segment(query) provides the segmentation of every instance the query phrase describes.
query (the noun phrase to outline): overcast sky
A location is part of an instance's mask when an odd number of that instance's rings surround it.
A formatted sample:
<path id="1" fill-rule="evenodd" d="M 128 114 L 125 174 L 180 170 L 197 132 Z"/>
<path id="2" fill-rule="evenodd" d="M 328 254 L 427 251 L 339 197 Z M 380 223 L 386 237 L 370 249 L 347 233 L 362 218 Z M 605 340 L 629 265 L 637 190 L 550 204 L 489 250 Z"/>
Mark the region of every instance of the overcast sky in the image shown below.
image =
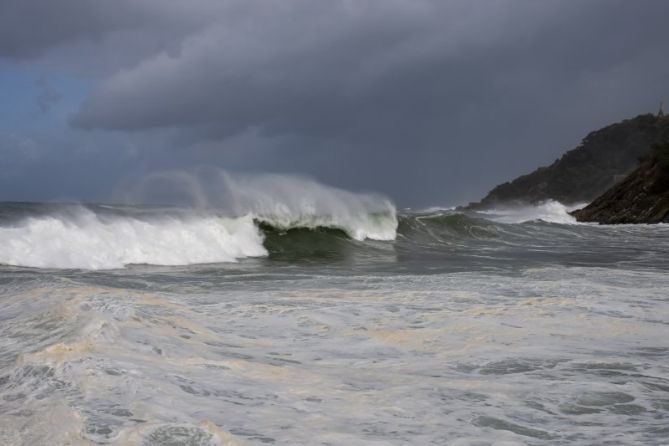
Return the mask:
<path id="1" fill-rule="evenodd" d="M 660 100 L 669 101 L 669 1 L 657 0 L 121 0 L 0 0 L 0 200 L 111 200 L 119 184 L 157 170 L 213 165 L 234 172 L 299 173 L 348 190 L 383 192 L 401 206 L 453 205 L 479 199 L 490 187 L 552 161 L 592 130 L 641 113 L 656 112 Z"/>

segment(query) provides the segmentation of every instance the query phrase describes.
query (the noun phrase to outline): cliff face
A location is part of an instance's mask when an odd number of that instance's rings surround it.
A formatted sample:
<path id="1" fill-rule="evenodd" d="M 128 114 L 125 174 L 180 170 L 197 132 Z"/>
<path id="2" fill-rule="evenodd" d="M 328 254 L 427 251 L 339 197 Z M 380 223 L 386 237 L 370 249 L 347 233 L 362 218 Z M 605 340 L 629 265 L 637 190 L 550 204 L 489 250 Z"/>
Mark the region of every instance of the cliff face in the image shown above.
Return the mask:
<path id="1" fill-rule="evenodd" d="M 652 223 L 669 222 L 669 143 L 656 145 L 650 155 L 628 176 L 584 208 L 571 213 L 579 222 L 597 222 L 603 224 L 634 223 Z"/>
<path id="2" fill-rule="evenodd" d="M 637 165 L 639 158 L 648 153 L 650 147 L 654 142 L 669 139 L 669 119 L 647 114 L 614 124 L 588 134 L 579 146 L 565 154 L 549 166 L 540 168 L 531 173 L 496 187 L 478 203 L 470 204 L 471 208 L 487 208 L 506 203 L 534 203 L 551 199 L 567 204 L 591 201 L 614 184 L 621 177 L 629 173 Z"/>

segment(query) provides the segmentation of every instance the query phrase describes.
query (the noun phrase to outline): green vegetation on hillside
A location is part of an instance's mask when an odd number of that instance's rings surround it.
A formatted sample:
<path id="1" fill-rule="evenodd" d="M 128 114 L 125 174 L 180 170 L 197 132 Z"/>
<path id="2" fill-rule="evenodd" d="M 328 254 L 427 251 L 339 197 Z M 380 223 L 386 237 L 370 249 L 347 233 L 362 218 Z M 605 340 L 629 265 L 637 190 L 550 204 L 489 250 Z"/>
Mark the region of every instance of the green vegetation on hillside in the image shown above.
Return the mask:
<path id="1" fill-rule="evenodd" d="M 518 202 L 535 203 L 547 200 L 554 200 L 569 204 L 591 201 L 635 169 L 641 159 L 648 157 L 651 152 L 651 146 L 658 141 L 669 141 L 669 119 L 650 114 L 645 114 L 606 127 L 588 134 L 576 148 L 567 152 L 549 166 L 541 167 L 533 172 L 495 187 L 482 201 L 469 206 L 476 208 L 494 207 L 501 204 Z M 665 145 L 660 145 L 661 157 L 665 160 Z"/>

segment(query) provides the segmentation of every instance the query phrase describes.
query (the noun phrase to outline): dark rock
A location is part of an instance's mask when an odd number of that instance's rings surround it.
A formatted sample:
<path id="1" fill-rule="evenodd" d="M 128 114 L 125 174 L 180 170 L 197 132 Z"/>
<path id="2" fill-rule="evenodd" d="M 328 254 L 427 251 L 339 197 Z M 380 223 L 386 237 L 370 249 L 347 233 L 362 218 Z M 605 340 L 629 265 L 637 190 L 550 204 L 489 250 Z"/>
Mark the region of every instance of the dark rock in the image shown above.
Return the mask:
<path id="1" fill-rule="evenodd" d="M 606 127 L 588 134 L 578 147 L 568 152 L 549 166 L 539 168 L 533 172 L 496 187 L 478 203 L 473 203 L 468 206 L 475 209 L 496 207 L 501 204 L 524 203 L 536 203 L 547 200 L 555 200 L 565 204 L 573 204 L 591 201 L 632 171 L 637 164 L 639 159 L 648 153 L 652 144 L 669 138 L 669 119 L 651 114 L 645 114 Z"/>
<path id="2" fill-rule="evenodd" d="M 597 222 L 603 224 L 636 223 L 652 223 L 669 222 L 669 142 L 654 145 L 653 150 L 630 175 L 607 191 L 583 209 L 571 213 L 580 222 Z"/>

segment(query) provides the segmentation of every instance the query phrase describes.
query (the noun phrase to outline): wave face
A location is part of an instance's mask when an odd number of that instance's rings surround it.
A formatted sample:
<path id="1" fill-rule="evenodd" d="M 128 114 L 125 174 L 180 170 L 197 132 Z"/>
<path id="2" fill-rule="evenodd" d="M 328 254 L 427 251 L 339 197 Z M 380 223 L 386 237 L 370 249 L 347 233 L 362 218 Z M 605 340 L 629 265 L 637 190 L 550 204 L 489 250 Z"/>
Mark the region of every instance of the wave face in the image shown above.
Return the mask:
<path id="1" fill-rule="evenodd" d="M 241 182 L 235 185 L 241 189 L 233 210 L 146 206 L 0 204 L 0 264 L 26 267 L 80 269 L 116 269 L 138 264 L 174 266 L 213 263 L 229 263 L 257 257 L 286 262 L 330 262 L 323 265 L 328 267 L 345 261 L 364 268 L 397 268 L 411 270 L 429 265 L 433 271 L 499 267 L 499 258 L 504 258 L 507 266 L 561 262 L 565 264 L 610 261 L 627 261 L 629 244 L 640 238 L 639 243 L 646 243 L 642 229 L 625 226 L 604 228 L 574 223 L 565 206 L 551 201 L 535 207 L 499 209 L 482 212 L 463 213 L 457 210 L 396 213 L 389 201 L 373 196 L 352 194 L 319 186 L 301 200 L 281 200 L 282 196 L 292 194 L 294 187 L 305 187 L 298 181 L 287 186 L 255 188 Z M 658 233 L 664 234 L 669 227 L 658 227 Z"/>
<path id="2" fill-rule="evenodd" d="M 225 176 L 226 188 L 235 215 L 250 214 L 257 220 L 277 229 L 305 228 L 309 229 L 324 228 L 339 229 L 355 240 L 361 241 L 366 239 L 386 241 L 395 240 L 398 223 L 395 206 L 388 200 L 380 196 L 371 194 L 357 194 L 316 183 L 307 179 L 280 175 L 267 175 L 251 177 L 231 177 Z"/>
<path id="3" fill-rule="evenodd" d="M 322 185 L 306 179 L 275 175 L 236 178 L 221 172 L 219 195 L 205 194 L 196 177 L 179 173 L 166 177 L 164 173 L 159 179 L 169 178 L 194 187 L 187 194 L 194 198 L 195 207 L 13 204 L 0 204 L 0 264 L 45 268 L 113 269 L 133 264 L 172 265 L 231 262 L 246 258 L 269 256 L 267 245 L 276 253 L 285 252 L 292 245 L 303 248 L 301 258 L 320 251 L 311 247 L 315 234 L 324 230 L 337 232 L 342 242 L 370 240 L 394 241 L 398 224 L 395 208 L 389 200 L 376 195 L 356 194 Z M 329 233 L 319 241 L 328 253 L 333 239 Z"/>
<path id="4" fill-rule="evenodd" d="M 128 190 L 122 190 L 117 194 L 120 201 L 133 204 L 167 202 L 171 204 L 176 203 L 208 212 L 212 209 L 223 215 L 237 217 L 250 215 L 256 220 L 278 229 L 305 228 L 315 229 L 321 227 L 340 229 L 353 239 L 393 240 L 396 235 L 397 222 L 396 209 L 392 202 L 383 196 L 372 194 L 355 193 L 324 185 L 305 177 L 274 174 L 251 175 L 231 174 L 216 168 L 199 168 L 193 171 L 166 171 L 149 174 L 138 183 L 130 184 Z"/>

